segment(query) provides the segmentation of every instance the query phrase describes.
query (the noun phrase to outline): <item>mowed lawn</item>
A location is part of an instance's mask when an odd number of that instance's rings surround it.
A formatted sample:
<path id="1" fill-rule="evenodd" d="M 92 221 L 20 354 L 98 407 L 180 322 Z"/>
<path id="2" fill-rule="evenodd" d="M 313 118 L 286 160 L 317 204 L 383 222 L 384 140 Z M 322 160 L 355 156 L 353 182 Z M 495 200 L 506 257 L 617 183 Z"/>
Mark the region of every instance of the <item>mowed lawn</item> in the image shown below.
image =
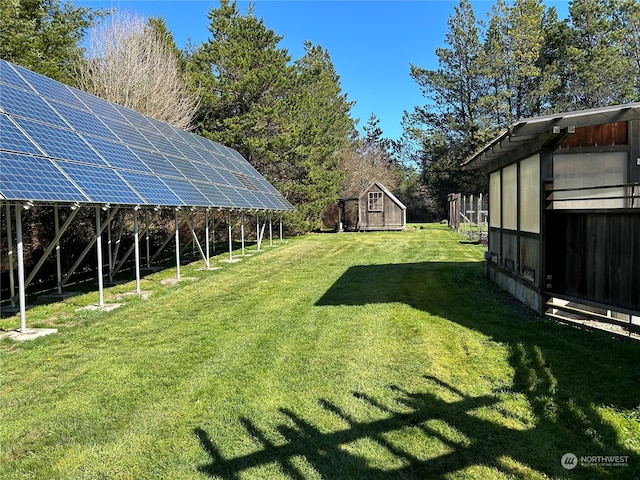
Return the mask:
<path id="1" fill-rule="evenodd" d="M 440 225 L 427 225 L 399 233 L 319 234 L 292 239 L 215 271 L 197 271 L 203 262 L 182 268 L 182 276 L 195 278 L 170 287 L 159 283 L 176 272 L 170 269 L 145 277 L 141 287 L 150 293 L 149 299 L 125 298 L 123 306 L 111 312 L 77 312 L 75 307 L 97 301 L 96 292 L 28 311 L 29 326 L 56 325 L 60 333 L 25 343 L 0 342 L 0 479 L 121 479 L 290 478 L 294 479 L 583 478 L 640 478 L 640 345 L 543 321 L 483 277 L 483 247 L 461 242 L 462 237 Z M 573 471 L 561 467 L 560 458 L 570 452 L 580 456 L 616 455 L 628 457 L 624 467 L 578 465 Z M 135 287 L 130 283 L 107 290 L 107 301 Z M 15 318 L 0 322 L 5 330 L 18 326 Z"/>

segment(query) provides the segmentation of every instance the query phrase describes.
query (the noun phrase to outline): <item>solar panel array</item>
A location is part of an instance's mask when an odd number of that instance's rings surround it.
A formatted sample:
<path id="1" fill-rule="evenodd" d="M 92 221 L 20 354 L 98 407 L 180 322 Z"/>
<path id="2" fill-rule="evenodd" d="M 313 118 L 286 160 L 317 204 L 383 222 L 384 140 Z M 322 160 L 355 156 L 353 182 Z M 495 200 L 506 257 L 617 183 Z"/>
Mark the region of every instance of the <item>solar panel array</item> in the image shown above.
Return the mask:
<path id="1" fill-rule="evenodd" d="M 293 210 L 292 205 L 247 162 L 237 151 L 70 87 L 16 65 L 0 60 L 0 199 L 26 201 L 98 203 L 133 205 L 208 207 L 273 210 Z"/>

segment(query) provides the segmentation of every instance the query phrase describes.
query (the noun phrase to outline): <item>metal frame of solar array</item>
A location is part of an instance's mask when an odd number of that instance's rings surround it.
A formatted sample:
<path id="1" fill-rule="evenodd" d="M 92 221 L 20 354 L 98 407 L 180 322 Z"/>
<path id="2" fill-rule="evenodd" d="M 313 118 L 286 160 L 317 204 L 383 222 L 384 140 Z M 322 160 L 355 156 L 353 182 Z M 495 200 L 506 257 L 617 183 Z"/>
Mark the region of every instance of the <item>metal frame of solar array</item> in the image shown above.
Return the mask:
<path id="1" fill-rule="evenodd" d="M 234 150 L 55 81 L 0 59 L 0 199 L 24 201 L 163 206 L 210 207 L 275 211 L 291 211 L 293 206 L 243 158 Z"/>

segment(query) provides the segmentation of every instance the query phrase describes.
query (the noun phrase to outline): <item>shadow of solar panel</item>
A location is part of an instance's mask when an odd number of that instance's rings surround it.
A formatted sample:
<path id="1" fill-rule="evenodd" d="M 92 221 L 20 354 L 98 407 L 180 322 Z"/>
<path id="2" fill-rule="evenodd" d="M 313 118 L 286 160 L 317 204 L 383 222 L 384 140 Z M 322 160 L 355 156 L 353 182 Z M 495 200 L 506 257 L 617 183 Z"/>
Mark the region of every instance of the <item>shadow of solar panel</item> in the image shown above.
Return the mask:
<path id="1" fill-rule="evenodd" d="M 119 173 L 136 192 L 144 198 L 146 204 L 164 206 L 173 206 L 182 204 L 180 199 L 174 195 L 172 191 L 157 177 L 152 175 L 128 171 L 120 171 Z"/>
<path id="2" fill-rule="evenodd" d="M 20 125 L 39 146 L 48 156 L 61 159 L 72 160 L 100 165 L 106 165 L 104 161 L 88 146 L 80 136 L 73 131 L 42 124 L 28 120 L 18 118 L 14 120 Z"/>
<path id="3" fill-rule="evenodd" d="M 2 95 L 0 95 L 0 106 L 5 112 L 26 118 L 33 119 L 50 124 L 64 127 L 68 127 L 64 121 L 41 97 L 10 86 L 3 86 L 2 91 Z"/>
<path id="4" fill-rule="evenodd" d="M 0 190 L 6 199 L 13 200 L 54 201 L 69 202 L 85 202 L 89 200 L 57 167 L 52 160 L 28 155 L 23 155 L 0 151 L 0 162 L 2 166 L 0 170 Z"/>
<path id="5" fill-rule="evenodd" d="M 0 81 L 7 84 L 32 92 L 33 90 L 15 71 L 12 66 L 3 60 L 0 60 Z M 0 96 L 4 94 L 3 90 L 4 86 L 0 85 Z"/>
<path id="6" fill-rule="evenodd" d="M 61 161 L 55 161 L 58 165 L 89 198 L 93 203 L 108 203 L 137 205 L 145 203 L 125 182 L 112 168 Z"/>
<path id="7" fill-rule="evenodd" d="M 119 143 L 112 142 L 95 137 L 86 135 L 82 137 L 106 160 L 109 165 L 118 169 L 133 170 L 143 172 L 151 173 L 151 170 L 129 149 L 125 146 Z"/>
<path id="8" fill-rule="evenodd" d="M 61 101 L 66 103 L 73 104 L 77 102 L 76 98 L 67 86 L 59 82 L 53 81 L 49 78 L 41 75 L 15 64 L 14 68 L 33 88 L 37 93 L 50 99 Z"/>
<path id="9" fill-rule="evenodd" d="M 8 116 L 4 114 L 0 114 L 0 150 L 6 150 L 18 152 L 29 153 L 39 155 L 44 155 L 33 142 L 12 122 Z M 0 165 L 0 173 L 2 168 Z"/>
<path id="10" fill-rule="evenodd" d="M 73 128 L 75 130 L 82 133 L 86 133 L 112 140 L 118 140 L 115 136 L 96 115 L 58 102 L 51 101 L 51 105 Z"/>
<path id="11" fill-rule="evenodd" d="M 180 179 L 171 177 L 162 178 L 161 180 L 167 185 L 181 201 L 181 205 L 188 206 L 210 206 L 208 199 L 189 181 L 185 179 Z"/>

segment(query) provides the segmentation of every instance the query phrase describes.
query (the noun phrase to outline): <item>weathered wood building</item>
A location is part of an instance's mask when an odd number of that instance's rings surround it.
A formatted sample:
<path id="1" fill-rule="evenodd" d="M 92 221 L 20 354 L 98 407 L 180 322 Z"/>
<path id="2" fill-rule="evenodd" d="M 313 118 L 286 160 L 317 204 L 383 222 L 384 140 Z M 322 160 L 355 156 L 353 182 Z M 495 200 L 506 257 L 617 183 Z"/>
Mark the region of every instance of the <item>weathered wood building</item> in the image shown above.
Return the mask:
<path id="1" fill-rule="evenodd" d="M 406 226 L 406 207 L 394 195 L 378 182 L 374 180 L 358 197 L 342 198 L 338 199 L 338 231 L 348 230 L 353 231 L 384 230 L 403 230 Z"/>
<path id="2" fill-rule="evenodd" d="M 358 230 L 362 231 L 381 230 L 403 230 L 406 226 L 406 207 L 389 191 L 381 183 L 373 181 L 358 197 Z"/>
<path id="3" fill-rule="evenodd" d="M 463 163 L 463 170 L 484 169 L 489 175 L 489 248 L 487 259 L 491 279 L 539 313 L 588 325 L 607 324 L 609 329 L 621 333 L 640 332 L 640 103 L 629 104 L 525 119 L 516 123 Z"/>

